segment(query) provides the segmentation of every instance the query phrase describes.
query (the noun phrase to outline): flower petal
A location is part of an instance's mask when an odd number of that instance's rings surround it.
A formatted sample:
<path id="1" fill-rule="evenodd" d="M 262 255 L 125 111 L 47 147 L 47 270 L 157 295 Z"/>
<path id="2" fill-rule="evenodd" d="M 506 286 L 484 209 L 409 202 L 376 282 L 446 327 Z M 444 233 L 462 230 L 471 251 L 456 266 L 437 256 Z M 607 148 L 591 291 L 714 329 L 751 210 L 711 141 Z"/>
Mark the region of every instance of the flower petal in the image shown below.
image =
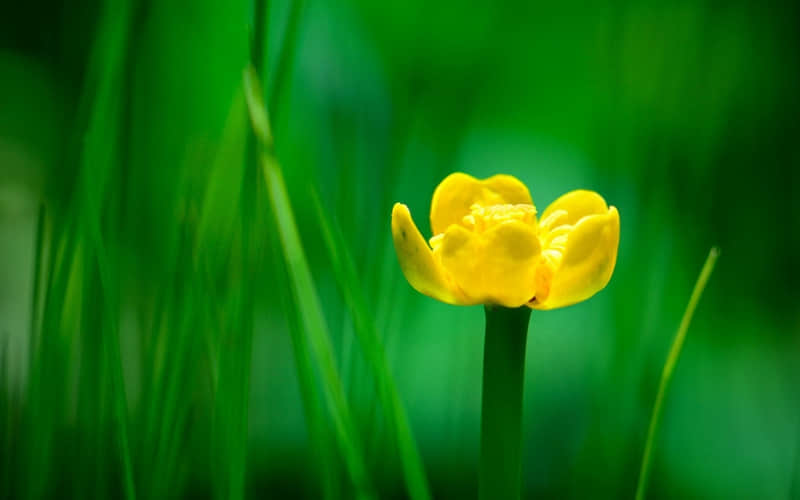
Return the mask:
<path id="1" fill-rule="evenodd" d="M 480 276 L 480 264 L 479 253 L 482 253 L 482 243 L 477 235 L 459 225 L 451 225 L 444 234 L 442 240 L 435 253 L 445 271 L 452 277 L 454 283 L 467 298 L 470 303 L 482 303 L 484 298 L 483 282 Z"/>
<path id="2" fill-rule="evenodd" d="M 520 180 L 510 175 L 502 174 L 498 174 L 481 181 L 483 185 L 491 191 L 495 193 L 503 199 L 502 203 L 509 204 L 528 204 L 533 205 L 530 193 L 527 187 Z"/>
<path id="3" fill-rule="evenodd" d="M 600 195 L 593 191 L 585 190 L 574 190 L 563 195 L 549 205 L 540 218 L 542 223 L 552 215 L 556 215 L 558 220 L 546 225 L 552 228 L 565 224 L 574 225 L 585 216 L 606 214 L 608 210 L 606 202 Z M 554 214 L 558 210 L 563 210 L 566 214 Z"/>
<path id="4" fill-rule="evenodd" d="M 533 204 L 528 189 L 519 180 L 509 175 L 496 175 L 484 180 L 479 180 L 467 174 L 456 172 L 446 177 L 437 187 L 433 195 L 431 207 L 431 228 L 434 236 L 445 232 L 450 225 L 460 223 L 463 217 L 470 214 L 470 207 L 476 203 L 486 206 L 501 204 Z"/>
<path id="5" fill-rule="evenodd" d="M 484 233 L 473 233 L 458 225 L 451 225 L 446 232 L 440 249 L 442 265 L 452 277 L 458 287 L 471 303 L 490 303 L 510 307 L 518 307 L 527 303 L 535 293 L 536 285 L 536 269 L 541 256 L 539 240 L 535 229 L 529 225 L 517 220 L 512 220 L 491 228 Z"/>
<path id="6" fill-rule="evenodd" d="M 560 265 L 555 271 L 551 282 L 549 294 L 543 303 L 534 302 L 528 305 L 536 309 L 551 309 L 568 306 L 587 299 L 605 287 L 611 278 L 615 266 L 619 240 L 619 215 L 616 207 L 610 207 L 605 214 L 585 216 L 569 233 Z"/>
<path id="7" fill-rule="evenodd" d="M 414 223 L 407 206 L 396 202 L 393 208 L 392 215 L 392 234 L 395 248 L 401 268 L 408 282 L 419 292 L 446 303 L 459 304 L 463 302 L 443 273 L 440 265 L 436 262 L 430 249 Z"/>

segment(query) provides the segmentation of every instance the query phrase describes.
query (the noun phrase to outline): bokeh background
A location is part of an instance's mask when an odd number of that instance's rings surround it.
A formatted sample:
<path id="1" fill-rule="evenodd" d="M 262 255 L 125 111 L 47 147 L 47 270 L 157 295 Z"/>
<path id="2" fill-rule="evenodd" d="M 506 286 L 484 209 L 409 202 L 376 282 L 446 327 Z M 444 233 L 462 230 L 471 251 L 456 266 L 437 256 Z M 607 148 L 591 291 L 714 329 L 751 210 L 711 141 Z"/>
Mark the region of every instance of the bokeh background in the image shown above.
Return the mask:
<path id="1" fill-rule="evenodd" d="M 645 436 L 663 362 L 703 260 L 712 244 L 723 251 L 696 314 L 667 399 L 651 477 L 650 498 L 800 498 L 800 156 L 798 152 L 800 12 L 797 2 L 511 2 L 307 0 L 185 1 L 68 1 L 6 4 L 0 25 L 0 498 L 164 498 L 352 498 L 356 493 L 334 438 L 336 429 L 322 395 L 329 381 L 302 349 L 307 330 L 302 305 L 318 297 L 370 482 L 380 498 L 407 497 L 392 419 L 376 392 L 375 359 L 389 366 L 435 498 L 475 498 L 478 460 L 483 313 L 480 307 L 451 307 L 415 293 L 404 280 L 394 257 L 389 228 L 392 202 L 405 201 L 425 235 L 432 189 L 452 170 L 481 177 L 508 172 L 526 182 L 540 210 L 562 193 L 577 188 L 595 189 L 620 210 L 622 229 L 617 269 L 608 288 L 586 303 L 551 312 L 533 312 L 528 346 L 524 411 L 524 482 L 529 498 L 631 498 L 635 490 Z M 313 295 L 298 293 L 286 269 L 242 91 L 242 70 L 252 61 L 263 81 L 276 147 L 314 283 Z M 358 343 L 363 318 L 381 342 L 383 358 Z M 335 271 L 349 262 L 349 280 Z"/>

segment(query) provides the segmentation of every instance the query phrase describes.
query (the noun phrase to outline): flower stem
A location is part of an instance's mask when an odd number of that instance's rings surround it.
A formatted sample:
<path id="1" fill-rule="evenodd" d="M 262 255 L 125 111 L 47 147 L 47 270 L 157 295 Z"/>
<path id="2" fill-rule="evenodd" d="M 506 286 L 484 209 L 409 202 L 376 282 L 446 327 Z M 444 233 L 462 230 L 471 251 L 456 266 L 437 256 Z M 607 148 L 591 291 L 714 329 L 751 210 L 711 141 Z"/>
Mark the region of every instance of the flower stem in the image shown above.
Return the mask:
<path id="1" fill-rule="evenodd" d="M 479 499 L 519 499 L 521 492 L 521 459 L 522 443 L 521 434 L 525 352 L 528 326 L 531 310 L 525 306 L 514 309 L 486 305 L 486 327 L 484 353 L 481 430 L 481 448 L 479 486 Z"/>

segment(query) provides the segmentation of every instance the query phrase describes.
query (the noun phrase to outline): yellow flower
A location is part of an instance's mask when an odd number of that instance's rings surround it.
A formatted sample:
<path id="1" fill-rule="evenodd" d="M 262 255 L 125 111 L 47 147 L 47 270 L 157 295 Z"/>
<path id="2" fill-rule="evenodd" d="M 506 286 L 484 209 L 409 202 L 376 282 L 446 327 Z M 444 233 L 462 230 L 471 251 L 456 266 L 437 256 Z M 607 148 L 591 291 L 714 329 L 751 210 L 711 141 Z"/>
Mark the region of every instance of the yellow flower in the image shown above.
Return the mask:
<path id="1" fill-rule="evenodd" d="M 576 190 L 563 195 L 550 205 L 539 219 L 528 190 L 518 179 L 508 175 L 497 175 L 481 181 L 463 173 L 453 173 L 442 181 L 433 194 L 430 217 L 433 236 L 428 245 L 414 223 L 406 205 L 395 203 L 392 213 L 392 235 L 400 264 L 407 281 L 419 292 L 444 302 L 457 305 L 494 304 L 512 308 L 527 305 L 536 309 L 551 309 L 568 306 L 589 298 L 607 285 L 615 267 L 619 237 L 619 214 L 615 207 L 608 207 L 604 199 L 594 191 Z"/>

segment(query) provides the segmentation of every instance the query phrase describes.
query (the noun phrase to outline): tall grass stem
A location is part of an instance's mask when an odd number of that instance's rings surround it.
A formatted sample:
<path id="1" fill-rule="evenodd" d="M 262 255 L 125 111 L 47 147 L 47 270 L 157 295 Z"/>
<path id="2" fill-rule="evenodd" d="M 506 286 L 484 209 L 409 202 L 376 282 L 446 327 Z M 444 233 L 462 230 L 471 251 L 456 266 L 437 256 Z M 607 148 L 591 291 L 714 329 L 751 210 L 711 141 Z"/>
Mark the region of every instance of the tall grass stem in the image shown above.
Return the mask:
<path id="1" fill-rule="evenodd" d="M 679 359 L 689 326 L 696 308 L 712 272 L 719 254 L 719 248 L 712 247 L 694 287 L 690 299 L 671 347 L 665 364 L 663 368 L 657 395 L 651 417 L 642 460 L 635 498 L 641 500 L 645 498 L 652 462 L 654 447 L 663 409 L 663 403 L 673 375 L 675 367 Z"/>

